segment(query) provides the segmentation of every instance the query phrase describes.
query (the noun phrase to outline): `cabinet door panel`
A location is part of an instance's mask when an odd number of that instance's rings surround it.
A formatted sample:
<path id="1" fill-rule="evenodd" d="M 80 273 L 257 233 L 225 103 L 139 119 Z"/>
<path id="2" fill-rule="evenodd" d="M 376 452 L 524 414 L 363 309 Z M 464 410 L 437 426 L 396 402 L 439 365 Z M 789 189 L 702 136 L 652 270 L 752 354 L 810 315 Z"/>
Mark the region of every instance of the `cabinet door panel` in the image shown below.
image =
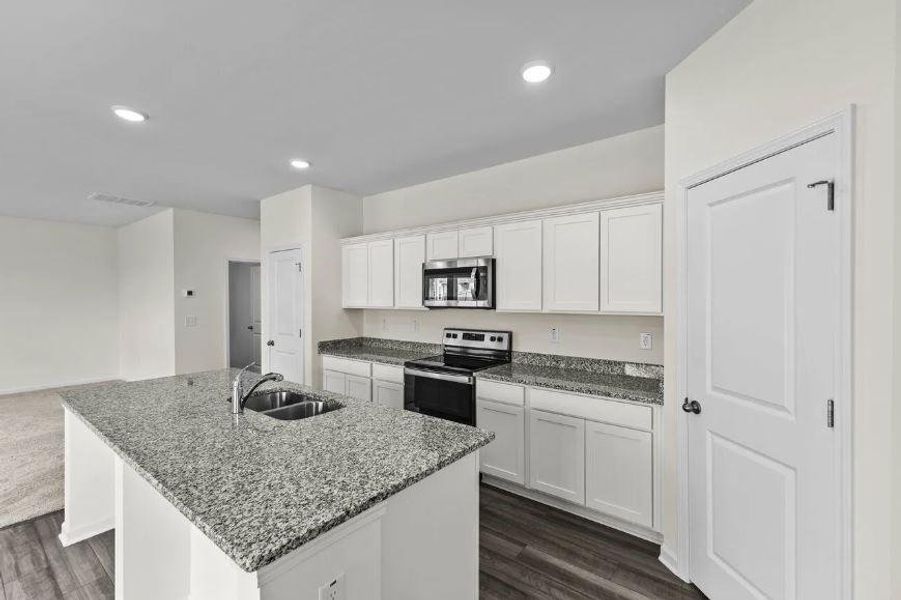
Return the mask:
<path id="1" fill-rule="evenodd" d="M 585 420 L 536 410 L 530 410 L 530 431 L 529 454 L 530 459 L 529 476 L 530 487 L 575 503 L 585 505 Z"/>
<path id="2" fill-rule="evenodd" d="M 327 391 L 344 395 L 346 392 L 346 375 L 335 371 L 325 370 L 323 374 L 323 389 Z"/>
<path id="3" fill-rule="evenodd" d="M 373 381 L 373 386 L 374 402 L 381 406 L 386 407 L 400 409 L 404 409 L 404 384 L 382 381 Z"/>
<path id="4" fill-rule="evenodd" d="M 493 228 L 491 226 L 459 230 L 458 240 L 459 248 L 458 253 L 459 257 L 481 257 L 493 255 Z"/>
<path id="5" fill-rule="evenodd" d="M 477 427 L 495 432 L 496 436 L 495 440 L 480 451 L 480 465 L 483 473 L 505 479 L 521 485 L 525 485 L 524 435 L 525 431 L 524 411 L 522 407 L 483 400 L 479 400 L 477 406 Z"/>
<path id="6" fill-rule="evenodd" d="M 381 240 L 367 244 L 369 266 L 368 267 L 369 285 L 367 306 L 385 308 L 394 307 L 394 269 L 393 240 Z"/>
<path id="7" fill-rule="evenodd" d="M 395 306 L 399 308 L 422 308 L 422 264 L 425 260 L 425 236 L 419 235 L 395 239 Z"/>
<path id="8" fill-rule="evenodd" d="M 598 311 L 599 304 L 599 214 L 594 212 L 578 215 L 571 215 L 547 219 L 543 223 L 543 249 L 544 285 L 543 306 L 546 311 Z"/>
<path id="9" fill-rule="evenodd" d="M 601 311 L 616 312 L 658 313 L 662 311 L 662 206 L 658 204 L 601 211 Z"/>
<path id="10" fill-rule="evenodd" d="M 363 401 L 371 401 L 372 395 L 372 389 L 371 380 L 368 378 L 360 377 L 352 375 L 346 375 L 346 395 Z"/>
<path id="11" fill-rule="evenodd" d="M 652 433 L 637 431 L 617 426 L 587 421 L 586 426 L 586 505 L 591 508 L 631 522 L 649 527 L 653 525 L 652 495 L 653 473 Z"/>
<path id="12" fill-rule="evenodd" d="M 541 309 L 542 283 L 542 224 L 540 220 L 533 220 L 502 225 L 495 228 L 495 239 L 497 266 L 496 282 L 497 286 L 497 308 L 501 310 L 522 311 L 537 311 Z"/>
<path id="13" fill-rule="evenodd" d="M 455 230 L 427 234 L 427 252 L 428 260 L 435 260 L 454 259 L 458 257 L 458 232 Z"/>
<path id="14" fill-rule="evenodd" d="M 369 268 L 368 249 L 365 243 L 342 246 L 342 299 L 344 307 L 365 307 L 368 300 L 369 274 Z"/>

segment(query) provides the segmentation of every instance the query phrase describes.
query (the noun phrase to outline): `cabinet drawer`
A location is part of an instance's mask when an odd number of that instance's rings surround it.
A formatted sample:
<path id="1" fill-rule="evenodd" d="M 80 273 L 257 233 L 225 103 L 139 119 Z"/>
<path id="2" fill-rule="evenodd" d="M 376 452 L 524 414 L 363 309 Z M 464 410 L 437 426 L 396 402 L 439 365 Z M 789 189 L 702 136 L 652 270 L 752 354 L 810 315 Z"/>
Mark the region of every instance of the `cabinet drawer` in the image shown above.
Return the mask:
<path id="1" fill-rule="evenodd" d="M 363 361 L 354 360 L 331 356 L 323 356 L 322 361 L 323 369 L 333 371 L 364 377 L 370 377 L 371 373 L 371 363 Z"/>
<path id="2" fill-rule="evenodd" d="M 404 382 L 404 376 L 403 367 L 389 365 L 378 363 L 372 363 L 372 379 L 403 384 Z"/>
<path id="3" fill-rule="evenodd" d="M 477 398 L 489 400 L 505 404 L 520 406 L 524 406 L 524 389 L 522 386 L 493 382 L 477 378 L 476 389 Z"/>
<path id="4" fill-rule="evenodd" d="M 529 388 L 530 408 L 579 417 L 590 420 L 604 422 L 647 431 L 652 430 L 652 408 L 648 407 L 607 400 L 597 397 L 585 396 L 536 388 Z"/>

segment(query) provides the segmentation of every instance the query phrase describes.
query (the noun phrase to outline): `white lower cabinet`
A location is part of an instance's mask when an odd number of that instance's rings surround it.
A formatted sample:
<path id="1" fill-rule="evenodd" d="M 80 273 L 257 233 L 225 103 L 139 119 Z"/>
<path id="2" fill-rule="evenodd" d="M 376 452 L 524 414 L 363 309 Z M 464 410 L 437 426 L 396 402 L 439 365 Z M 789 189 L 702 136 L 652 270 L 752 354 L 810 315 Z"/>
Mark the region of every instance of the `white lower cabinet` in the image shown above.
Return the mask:
<path id="1" fill-rule="evenodd" d="M 344 395 L 346 392 L 346 376 L 344 373 L 328 370 L 323 371 L 323 389 L 330 392 Z"/>
<path id="2" fill-rule="evenodd" d="M 477 400 L 477 427 L 495 432 L 496 436 L 494 441 L 480 451 L 481 472 L 525 486 L 524 433 L 525 435 L 524 410 L 522 406 L 516 406 L 488 400 L 481 399 Z"/>
<path id="3" fill-rule="evenodd" d="M 585 423 L 584 419 L 536 410 L 531 410 L 529 414 L 530 433 L 529 452 L 529 486 L 533 489 L 579 504 L 585 503 Z"/>
<path id="4" fill-rule="evenodd" d="M 375 380 L 372 385 L 373 397 L 373 401 L 378 405 L 391 408 L 403 409 L 404 405 L 404 385 L 401 383 Z"/>
<path id="5" fill-rule="evenodd" d="M 346 377 L 346 388 L 345 395 L 349 396 L 356 399 L 368 402 L 372 400 L 372 386 L 371 379 L 364 377 L 348 374 Z"/>
<path id="6" fill-rule="evenodd" d="M 586 458 L 586 506 L 631 522 L 650 527 L 653 523 L 653 452 L 652 433 L 645 431 L 638 431 L 609 424 L 586 421 L 585 430 Z"/>

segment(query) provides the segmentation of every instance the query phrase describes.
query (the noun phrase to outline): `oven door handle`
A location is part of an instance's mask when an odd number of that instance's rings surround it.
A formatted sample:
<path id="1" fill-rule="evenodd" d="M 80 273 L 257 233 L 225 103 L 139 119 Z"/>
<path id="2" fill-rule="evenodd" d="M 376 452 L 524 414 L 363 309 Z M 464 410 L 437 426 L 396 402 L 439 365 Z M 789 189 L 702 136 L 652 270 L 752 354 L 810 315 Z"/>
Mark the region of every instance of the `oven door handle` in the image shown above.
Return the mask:
<path id="1" fill-rule="evenodd" d="M 405 374 L 417 377 L 422 377 L 446 381 L 467 384 L 473 384 L 473 377 L 462 375 L 455 375 L 415 369 L 405 368 L 404 372 Z"/>

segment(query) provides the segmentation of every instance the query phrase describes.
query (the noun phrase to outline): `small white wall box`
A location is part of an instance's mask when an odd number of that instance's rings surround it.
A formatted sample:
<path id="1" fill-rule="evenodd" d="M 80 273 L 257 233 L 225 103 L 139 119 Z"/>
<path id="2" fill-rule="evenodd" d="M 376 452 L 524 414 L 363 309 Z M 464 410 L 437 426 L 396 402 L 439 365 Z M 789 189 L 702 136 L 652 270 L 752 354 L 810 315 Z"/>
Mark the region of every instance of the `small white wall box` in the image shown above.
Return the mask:
<path id="1" fill-rule="evenodd" d="M 186 298 L 191 298 L 195 296 L 195 291 L 191 289 L 183 289 L 182 292 L 182 296 Z"/>

